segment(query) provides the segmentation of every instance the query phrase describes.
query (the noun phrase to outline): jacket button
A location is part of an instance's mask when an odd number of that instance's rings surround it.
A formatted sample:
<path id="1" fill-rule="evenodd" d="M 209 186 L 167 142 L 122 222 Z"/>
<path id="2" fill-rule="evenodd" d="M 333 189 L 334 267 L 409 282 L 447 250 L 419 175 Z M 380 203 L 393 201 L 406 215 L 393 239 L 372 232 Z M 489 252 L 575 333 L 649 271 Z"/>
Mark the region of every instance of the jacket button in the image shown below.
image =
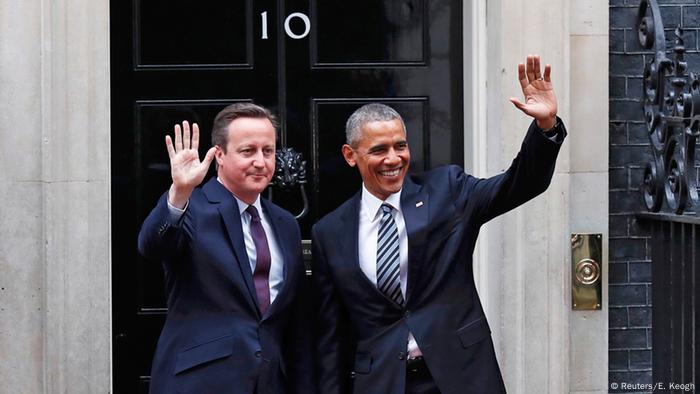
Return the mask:
<path id="1" fill-rule="evenodd" d="M 400 352 L 398 355 L 398 359 L 400 360 L 404 360 L 405 358 L 405 354 L 404 352 Z"/>
<path id="2" fill-rule="evenodd" d="M 409 310 L 405 310 L 407 311 L 404 311 L 404 315 L 406 318 L 410 317 L 411 314 Z"/>
<path id="3" fill-rule="evenodd" d="M 255 357 L 259 357 L 257 358 L 261 357 L 262 352 L 259 350 L 255 352 Z"/>
<path id="4" fill-rule="evenodd" d="M 350 379 L 354 379 L 356 375 L 355 371 L 351 371 L 350 374 Z"/>

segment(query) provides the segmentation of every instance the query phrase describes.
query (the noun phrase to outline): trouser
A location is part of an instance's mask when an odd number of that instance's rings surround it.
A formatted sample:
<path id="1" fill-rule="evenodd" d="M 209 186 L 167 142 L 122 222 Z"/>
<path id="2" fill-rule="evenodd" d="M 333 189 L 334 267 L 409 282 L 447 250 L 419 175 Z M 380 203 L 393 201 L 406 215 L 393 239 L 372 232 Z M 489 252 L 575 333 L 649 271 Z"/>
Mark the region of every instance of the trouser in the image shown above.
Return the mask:
<path id="1" fill-rule="evenodd" d="M 409 359 L 407 363 L 406 378 L 406 394 L 440 394 L 440 392 L 422 357 L 420 357 L 413 359 Z"/>

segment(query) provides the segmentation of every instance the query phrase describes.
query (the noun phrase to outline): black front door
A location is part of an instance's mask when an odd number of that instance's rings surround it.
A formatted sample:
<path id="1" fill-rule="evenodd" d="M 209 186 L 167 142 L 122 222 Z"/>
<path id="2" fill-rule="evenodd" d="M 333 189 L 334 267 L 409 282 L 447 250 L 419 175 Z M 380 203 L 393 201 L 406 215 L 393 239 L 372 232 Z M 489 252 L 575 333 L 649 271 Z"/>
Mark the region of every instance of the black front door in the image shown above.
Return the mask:
<path id="1" fill-rule="evenodd" d="M 363 103 L 378 101 L 394 106 L 405 118 L 412 157 L 412 172 L 448 163 L 462 164 L 463 151 L 462 50 L 462 6 L 459 0 L 361 0 L 346 2 L 278 0 L 274 1 L 172 0 L 114 1 L 111 5 L 112 173 L 114 389 L 117 393 L 147 392 L 151 359 L 166 312 L 160 263 L 139 257 L 135 244 L 140 225 L 158 198 L 171 184 L 164 135 L 183 119 L 199 123 L 202 132 L 201 155 L 209 148 L 209 134 L 214 115 L 227 104 L 238 101 L 252 101 L 271 108 L 280 118 L 279 144 L 301 152 L 307 162 L 309 213 L 299 221 L 306 239 L 313 223 L 360 189 L 360 176 L 345 164 L 340 153 L 346 118 Z M 273 200 L 296 214 L 302 207 L 300 189 L 273 192 Z"/>

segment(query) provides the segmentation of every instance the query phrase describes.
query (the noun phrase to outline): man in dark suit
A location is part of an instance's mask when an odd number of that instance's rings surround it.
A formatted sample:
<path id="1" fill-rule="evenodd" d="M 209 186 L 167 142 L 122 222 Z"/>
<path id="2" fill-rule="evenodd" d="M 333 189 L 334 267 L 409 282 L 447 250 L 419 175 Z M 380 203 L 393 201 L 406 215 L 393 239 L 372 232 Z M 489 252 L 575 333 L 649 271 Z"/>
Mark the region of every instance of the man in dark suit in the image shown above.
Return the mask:
<path id="1" fill-rule="evenodd" d="M 166 136 L 173 183 L 146 219 L 139 235 L 139 250 L 147 258 L 162 260 L 165 273 L 168 313 L 152 364 L 151 393 L 314 393 L 311 353 L 302 283 L 304 276 L 299 228 L 293 215 L 259 196 L 269 183 L 275 170 L 275 119 L 267 109 L 247 103 L 229 105 L 216 116 L 212 132 L 212 146 L 201 163 L 198 156 L 199 129 L 194 123 L 191 138 L 189 123 L 175 126 L 175 141 Z M 214 158 L 217 164 L 217 176 L 198 188 Z"/>
<path id="2" fill-rule="evenodd" d="M 556 118 L 557 106 L 550 78 L 551 67 L 547 64 L 541 76 L 539 56 L 528 56 L 527 65 L 519 64 L 519 78 L 526 101 L 510 98 L 515 106 L 535 119 L 527 132 L 520 152 L 506 172 L 488 179 L 476 179 L 456 166 L 440 167 L 428 172 L 406 176 L 410 159 L 404 124 L 399 114 L 383 104 L 369 104 L 357 110 L 346 123 L 347 144 L 342 147 L 343 156 L 350 166 L 357 166 L 363 181 L 362 190 L 316 224 L 313 229 L 314 280 L 319 310 L 317 329 L 317 363 L 320 391 L 325 394 L 350 392 L 366 394 L 431 393 L 457 394 L 472 393 L 497 393 L 505 391 L 486 319 L 473 281 L 472 256 L 480 226 L 492 218 L 518 206 L 546 190 L 553 174 L 557 155 L 566 133 L 560 119 Z"/>

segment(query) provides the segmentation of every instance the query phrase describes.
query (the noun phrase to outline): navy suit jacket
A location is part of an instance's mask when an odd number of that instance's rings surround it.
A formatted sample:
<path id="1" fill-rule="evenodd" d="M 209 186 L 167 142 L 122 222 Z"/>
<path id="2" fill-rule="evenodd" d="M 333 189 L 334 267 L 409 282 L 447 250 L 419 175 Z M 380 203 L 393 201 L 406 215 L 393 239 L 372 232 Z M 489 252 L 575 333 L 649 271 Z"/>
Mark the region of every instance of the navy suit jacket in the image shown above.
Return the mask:
<path id="1" fill-rule="evenodd" d="M 405 394 L 407 337 L 410 331 L 415 337 L 434 380 L 443 394 L 496 393 L 505 391 L 487 323 L 473 279 L 472 256 L 480 226 L 487 221 L 525 202 L 546 190 L 553 174 L 557 155 L 566 132 L 559 122 L 557 143 L 547 138 L 533 122 L 524 140 L 519 154 L 505 173 L 486 179 L 478 179 L 466 174 L 459 166 L 448 166 L 406 177 L 402 188 L 401 203 L 408 239 L 408 267 L 406 300 L 403 308 L 384 296 L 360 269 L 358 254 L 358 233 L 361 192 L 316 223 L 313 229 L 314 280 L 319 311 L 317 322 L 317 363 L 320 391 L 324 393 Z"/>
<path id="2" fill-rule="evenodd" d="M 311 353 L 312 349 L 307 328 L 308 302 L 303 295 L 305 271 L 303 264 L 299 228 L 292 214 L 261 198 L 262 209 L 270 220 L 284 260 L 284 277 L 281 289 L 264 315 L 260 315 L 248 256 L 246 251 L 237 202 L 230 192 L 213 177 L 202 187 L 194 190 L 185 213 L 178 223 L 172 223 L 165 192 L 145 221 L 139 235 L 138 249 L 145 257 L 162 261 L 164 266 L 168 312 L 152 364 L 151 393 L 253 393 L 257 384 L 257 393 L 314 393 Z"/>

